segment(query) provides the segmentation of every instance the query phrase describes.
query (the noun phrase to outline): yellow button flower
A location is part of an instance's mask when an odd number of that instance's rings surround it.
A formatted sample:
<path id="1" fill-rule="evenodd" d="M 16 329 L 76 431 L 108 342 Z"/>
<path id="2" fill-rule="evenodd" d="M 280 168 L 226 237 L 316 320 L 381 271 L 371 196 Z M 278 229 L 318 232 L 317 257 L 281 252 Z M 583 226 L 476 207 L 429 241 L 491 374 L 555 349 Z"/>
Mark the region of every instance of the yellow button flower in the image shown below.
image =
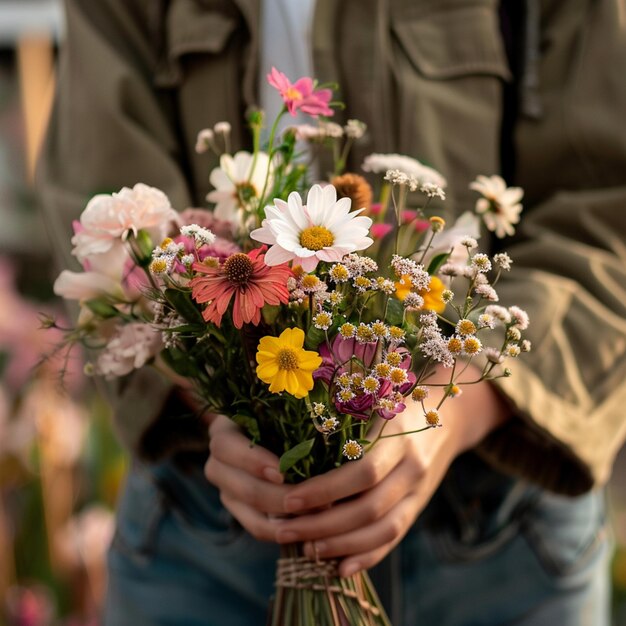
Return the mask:
<path id="1" fill-rule="evenodd" d="M 322 359 L 317 352 L 304 350 L 303 346 L 305 335 L 301 328 L 284 329 L 279 337 L 265 336 L 260 340 L 256 357 L 258 365 L 256 371 L 258 378 L 269 385 L 269 390 L 273 393 L 286 391 L 298 398 L 302 398 L 308 395 L 314 384 L 312 374 L 322 363 Z"/>

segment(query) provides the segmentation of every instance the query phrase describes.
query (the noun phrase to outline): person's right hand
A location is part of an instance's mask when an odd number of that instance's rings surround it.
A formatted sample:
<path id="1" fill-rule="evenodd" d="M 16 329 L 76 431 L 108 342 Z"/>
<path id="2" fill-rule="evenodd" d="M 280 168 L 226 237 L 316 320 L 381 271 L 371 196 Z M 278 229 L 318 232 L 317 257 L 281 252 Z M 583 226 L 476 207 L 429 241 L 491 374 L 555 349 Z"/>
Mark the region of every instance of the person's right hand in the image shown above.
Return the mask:
<path id="1" fill-rule="evenodd" d="M 277 456 L 259 445 L 253 445 L 250 441 L 230 419 L 224 416 L 215 416 L 209 427 L 210 447 L 210 455 L 205 467 L 205 474 L 208 480 L 219 489 L 221 500 L 225 507 L 254 538 L 263 541 L 276 541 L 277 526 L 280 522 L 280 517 L 286 515 L 284 503 L 286 497 L 295 487 L 283 484 L 283 477 L 279 470 L 279 460 Z"/>

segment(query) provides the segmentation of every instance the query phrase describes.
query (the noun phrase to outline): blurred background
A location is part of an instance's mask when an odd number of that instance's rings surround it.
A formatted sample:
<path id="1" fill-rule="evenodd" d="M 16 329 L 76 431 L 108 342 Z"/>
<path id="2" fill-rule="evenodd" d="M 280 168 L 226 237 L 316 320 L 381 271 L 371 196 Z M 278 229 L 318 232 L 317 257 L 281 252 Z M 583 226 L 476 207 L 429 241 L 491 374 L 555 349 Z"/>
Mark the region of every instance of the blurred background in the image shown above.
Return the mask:
<path id="1" fill-rule="evenodd" d="M 33 183 L 33 171 L 53 96 L 56 49 L 64 33 L 61 0 L 0 0 L 0 575 L 0 626 L 97 626 L 106 583 L 105 554 L 113 532 L 113 509 L 128 461 L 111 431 L 108 409 L 82 374 L 80 354 L 46 361 L 33 376 L 33 369 L 56 342 L 52 331 L 38 330 L 40 314 L 47 313 L 62 318 L 63 310 L 52 295 L 48 243 L 39 217 Z M 612 565 L 615 626 L 626 626 L 626 453 L 621 453 L 609 488 L 616 549 Z M 60 368 L 67 368 L 66 393 L 62 393 L 57 382 Z"/>

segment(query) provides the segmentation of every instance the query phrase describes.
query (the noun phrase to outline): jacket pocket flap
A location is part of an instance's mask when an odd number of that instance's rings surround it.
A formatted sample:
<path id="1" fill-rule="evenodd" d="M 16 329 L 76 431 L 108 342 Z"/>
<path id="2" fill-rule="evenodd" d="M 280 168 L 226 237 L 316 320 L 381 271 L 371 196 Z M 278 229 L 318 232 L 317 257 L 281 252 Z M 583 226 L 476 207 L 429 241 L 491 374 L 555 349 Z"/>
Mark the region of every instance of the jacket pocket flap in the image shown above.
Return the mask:
<path id="1" fill-rule="evenodd" d="M 168 50 L 170 59 L 174 60 L 186 54 L 195 53 L 218 53 L 224 48 L 237 24 L 236 18 L 218 10 L 209 10 L 195 0 L 178 0 L 172 4 L 168 14 L 167 23 Z"/>
<path id="2" fill-rule="evenodd" d="M 497 14 L 483 7 L 460 7 L 450 11 L 438 12 L 408 19 L 394 19 L 392 28 L 401 46 L 416 70 L 427 77 L 435 79 L 446 79 L 470 75 L 490 74 L 508 81 L 511 77 L 502 43 L 497 20 Z"/>
<path id="3" fill-rule="evenodd" d="M 157 86 L 167 88 L 177 86 L 183 78 L 183 57 L 192 54 L 218 54 L 223 51 L 238 25 L 237 14 L 232 12 L 232 8 L 215 6 L 207 7 L 204 3 L 197 0 L 176 0 L 170 4 L 165 23 L 166 44 L 165 49 L 156 72 L 155 81 Z"/>

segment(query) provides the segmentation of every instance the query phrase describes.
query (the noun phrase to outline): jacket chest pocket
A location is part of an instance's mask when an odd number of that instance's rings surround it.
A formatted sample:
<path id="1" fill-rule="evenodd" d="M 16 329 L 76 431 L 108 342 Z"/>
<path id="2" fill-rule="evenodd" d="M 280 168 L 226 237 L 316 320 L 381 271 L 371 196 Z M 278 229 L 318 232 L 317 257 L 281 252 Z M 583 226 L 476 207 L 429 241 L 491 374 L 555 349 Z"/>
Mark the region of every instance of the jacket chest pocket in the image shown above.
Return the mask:
<path id="1" fill-rule="evenodd" d="M 460 4 L 443 2 L 431 5 L 432 9 L 424 10 L 424 3 L 416 3 L 393 12 L 391 20 L 391 71 L 397 86 L 397 101 L 393 109 L 396 116 L 396 134 L 400 151 L 425 159 L 442 172 L 450 181 L 449 206 L 456 206 L 458 211 L 471 209 L 472 199 L 466 186 L 479 173 L 497 173 L 500 168 L 500 141 L 503 82 L 511 79 L 500 31 L 497 6 L 490 2 Z"/>
<path id="2" fill-rule="evenodd" d="M 163 50 L 161 66 L 156 77 L 157 84 L 162 87 L 173 87 L 180 84 L 184 77 L 184 64 L 196 55 L 219 56 L 226 48 L 238 26 L 239 16 L 228 3 L 220 0 L 208 2 L 197 0 L 173 0 L 168 9 L 164 26 L 165 45 Z"/>
<path id="3" fill-rule="evenodd" d="M 246 104 L 251 101 L 256 83 L 256 67 L 251 36 L 245 17 L 231 0 L 171 0 L 165 22 L 165 47 L 162 57 L 162 70 L 156 77 L 157 86 L 170 91 L 175 103 L 173 110 L 181 138 L 182 160 L 186 165 L 192 203 L 203 203 L 209 188 L 208 173 L 217 163 L 210 155 L 198 155 L 194 148 L 198 131 L 224 119 L 232 124 L 232 144 L 242 148 L 248 141 L 241 123 Z"/>

